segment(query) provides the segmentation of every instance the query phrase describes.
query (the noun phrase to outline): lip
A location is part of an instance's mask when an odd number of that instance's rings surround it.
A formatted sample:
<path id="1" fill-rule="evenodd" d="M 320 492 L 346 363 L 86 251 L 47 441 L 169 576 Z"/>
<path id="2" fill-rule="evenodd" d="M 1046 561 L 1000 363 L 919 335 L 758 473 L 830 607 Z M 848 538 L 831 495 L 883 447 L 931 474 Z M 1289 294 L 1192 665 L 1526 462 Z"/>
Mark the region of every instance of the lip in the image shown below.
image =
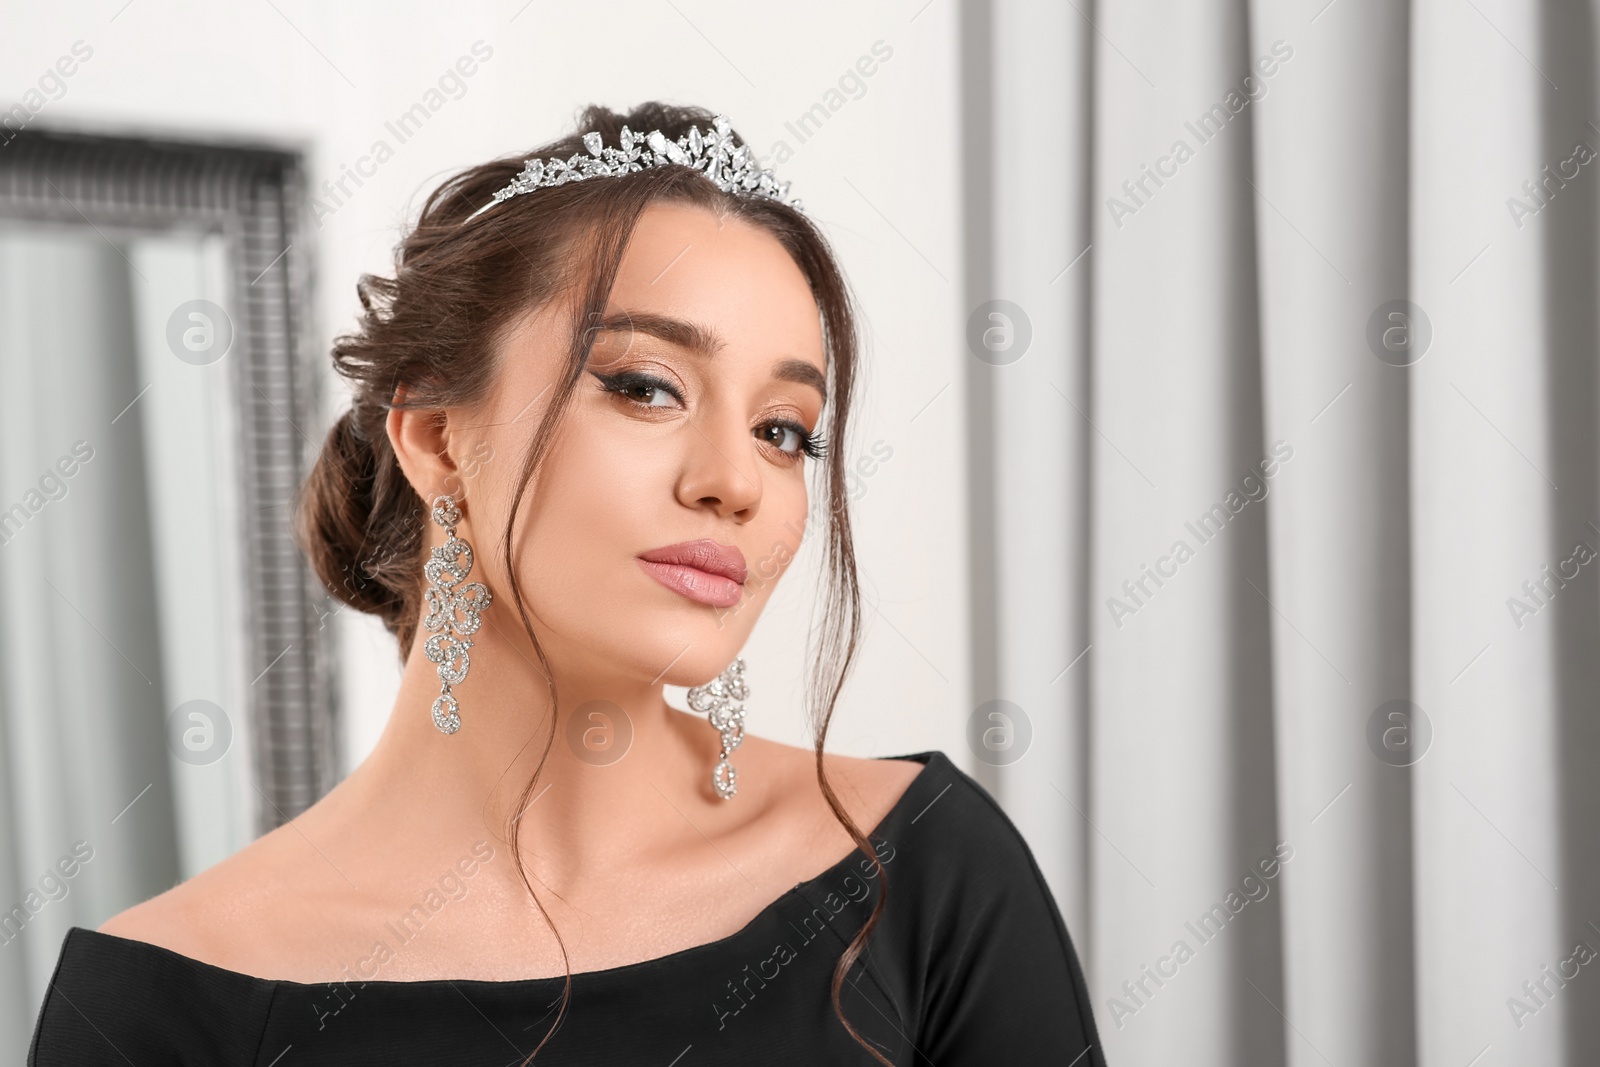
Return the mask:
<path id="1" fill-rule="evenodd" d="M 723 546 L 709 538 L 674 544 L 640 553 L 637 557 L 645 571 L 663 585 L 688 598 L 715 607 L 730 607 L 740 602 L 747 573 L 747 566 L 743 555 L 737 547 Z"/>

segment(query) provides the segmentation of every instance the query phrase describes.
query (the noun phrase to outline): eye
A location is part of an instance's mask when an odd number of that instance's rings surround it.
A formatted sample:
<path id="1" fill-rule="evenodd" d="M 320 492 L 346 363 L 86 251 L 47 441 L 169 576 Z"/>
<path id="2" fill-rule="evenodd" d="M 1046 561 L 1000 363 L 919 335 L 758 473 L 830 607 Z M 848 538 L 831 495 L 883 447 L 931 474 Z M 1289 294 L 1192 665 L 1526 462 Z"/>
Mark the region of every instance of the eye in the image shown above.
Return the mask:
<path id="1" fill-rule="evenodd" d="M 622 396 L 642 408 L 666 410 L 684 403 L 683 395 L 673 383 L 658 376 L 639 371 L 625 371 L 610 375 L 595 371 L 590 371 L 601 383 L 604 391 Z M 807 431 L 803 425 L 790 419 L 770 420 L 755 428 L 753 435 L 787 457 L 797 460 L 803 455 L 816 460 L 825 458 L 828 445 L 821 434 Z"/>
<path id="2" fill-rule="evenodd" d="M 607 375 L 592 371 L 595 377 L 600 380 L 605 391 L 622 395 L 643 407 L 656 408 L 670 408 L 673 401 L 681 405 L 684 399 L 673 384 L 659 377 L 638 371 L 628 371 Z M 671 398 L 665 402 L 660 402 L 663 396 Z"/>
<path id="3" fill-rule="evenodd" d="M 773 445 L 778 451 L 797 458 L 802 454 L 813 459 L 822 459 L 826 454 L 826 443 L 822 435 L 809 432 L 800 424 L 786 420 L 776 420 L 755 428 L 755 435 L 766 443 Z"/>

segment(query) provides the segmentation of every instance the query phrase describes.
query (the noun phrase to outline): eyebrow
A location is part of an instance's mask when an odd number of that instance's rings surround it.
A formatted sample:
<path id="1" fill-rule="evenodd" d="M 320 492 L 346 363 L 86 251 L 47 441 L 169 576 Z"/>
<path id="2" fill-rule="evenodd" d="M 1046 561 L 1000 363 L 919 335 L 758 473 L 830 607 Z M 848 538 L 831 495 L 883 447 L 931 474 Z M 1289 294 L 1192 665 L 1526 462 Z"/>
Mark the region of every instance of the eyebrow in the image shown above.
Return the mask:
<path id="1" fill-rule="evenodd" d="M 637 332 L 655 337 L 708 359 L 724 348 L 726 343 L 713 329 L 692 321 L 658 313 L 620 311 L 604 318 L 596 329 L 600 331 L 623 333 Z M 826 404 L 828 390 L 825 376 L 811 363 L 798 359 L 791 358 L 780 361 L 774 369 L 773 379 L 811 386 L 818 392 Z"/>

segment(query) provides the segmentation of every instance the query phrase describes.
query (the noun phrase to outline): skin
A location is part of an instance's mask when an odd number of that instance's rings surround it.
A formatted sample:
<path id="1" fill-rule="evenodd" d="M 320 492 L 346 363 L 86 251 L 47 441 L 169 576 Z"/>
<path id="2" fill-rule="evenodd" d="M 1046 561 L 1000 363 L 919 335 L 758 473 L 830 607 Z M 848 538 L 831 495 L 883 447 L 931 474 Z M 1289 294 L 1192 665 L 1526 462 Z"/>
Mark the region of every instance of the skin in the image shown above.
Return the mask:
<path id="1" fill-rule="evenodd" d="M 590 368 L 646 371 L 671 383 L 685 399 L 644 387 L 621 397 L 585 373 L 544 469 L 524 495 L 514 556 L 519 582 L 561 695 L 561 721 L 532 800 L 516 823 L 527 874 L 565 943 L 573 974 L 645 961 L 731 935 L 789 889 L 851 854 L 855 846 L 822 799 L 812 751 L 749 734 L 730 758 L 739 771 L 738 796 L 726 802 L 709 785 L 719 739 L 703 716 L 669 707 L 662 686 L 704 684 L 737 656 L 777 583 L 749 581 L 739 609 L 725 613 L 663 587 L 636 562 L 637 552 L 705 536 L 742 551 L 751 570 L 787 566 L 807 522 L 807 458 L 795 459 L 796 433 L 758 429 L 775 418 L 817 428 L 825 400 L 812 385 L 773 377 L 786 359 L 827 370 L 818 311 L 803 275 L 776 239 L 750 224 L 683 204 L 653 203 L 640 218 L 607 310 L 687 319 L 714 330 L 723 346 L 709 357 L 638 331 L 600 333 Z M 467 680 L 455 688 L 464 725 L 454 736 L 438 733 L 428 712 L 441 684 L 417 633 L 386 728 L 370 756 L 315 806 L 206 871 L 106 921 L 102 932 L 154 943 L 238 973 L 295 981 L 537 978 L 564 974 L 560 945 L 518 876 L 504 831 L 549 730 L 547 684 L 515 610 L 500 545 L 523 452 L 552 390 L 570 326 L 555 306 L 526 314 L 500 338 L 495 387 L 480 410 L 392 412 L 387 427 L 403 471 L 424 502 L 450 491 L 464 512 L 456 533 L 473 547 L 472 581 L 486 582 L 494 597 L 473 644 Z M 829 778 L 861 830 L 871 832 L 922 768 L 916 762 L 827 756 Z M 601 701 L 597 739 L 626 719 L 633 737 L 624 757 L 608 763 L 567 733 L 567 716 L 589 701 Z M 380 966 L 373 948 L 442 879 L 456 896 Z M 494 857 L 460 876 L 475 847 Z M 443 544 L 444 530 L 428 522 L 427 546 Z M 759 690 L 748 703 L 753 723 L 762 716 Z"/>

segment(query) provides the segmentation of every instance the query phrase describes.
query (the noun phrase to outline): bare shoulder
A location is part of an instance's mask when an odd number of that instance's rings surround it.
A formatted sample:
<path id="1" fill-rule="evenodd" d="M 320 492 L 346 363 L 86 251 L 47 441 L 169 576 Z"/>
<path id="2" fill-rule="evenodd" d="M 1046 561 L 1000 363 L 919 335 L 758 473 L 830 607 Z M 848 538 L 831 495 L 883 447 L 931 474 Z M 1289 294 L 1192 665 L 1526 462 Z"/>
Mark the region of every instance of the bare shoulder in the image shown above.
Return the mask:
<path id="1" fill-rule="evenodd" d="M 257 839 L 225 859 L 157 895 L 113 915 L 98 927 L 99 932 L 156 945 L 194 959 L 224 967 L 233 967 L 240 963 L 241 932 L 262 929 L 260 920 L 271 897 L 284 890 L 288 873 L 275 831 Z"/>
<path id="2" fill-rule="evenodd" d="M 181 883 L 171 889 L 113 915 L 98 927 L 99 932 L 159 946 L 196 959 L 208 960 L 210 945 L 202 936 L 193 911 L 183 903 L 192 893 L 188 883 Z"/>
<path id="3" fill-rule="evenodd" d="M 234 921 L 248 919 L 270 850 L 260 838 L 233 855 L 161 893 L 112 916 L 99 926 L 99 932 L 152 943 L 201 959 L 210 958 L 208 950 L 216 946 L 218 932 Z"/>
<path id="4" fill-rule="evenodd" d="M 824 752 L 823 762 L 829 784 L 845 810 L 863 832 L 871 832 L 894 807 L 926 765 L 914 760 L 871 758 Z M 815 826 L 829 826 L 843 834 L 818 784 L 815 749 L 756 738 L 748 738 L 758 744 L 762 765 L 769 768 L 782 795 L 797 799 Z"/>
<path id="5" fill-rule="evenodd" d="M 912 782 L 926 768 L 924 763 L 912 760 L 868 758 L 826 754 L 824 760 L 830 780 L 836 782 L 841 777 L 860 795 L 865 819 L 861 824 L 864 830 L 870 830 L 882 820 L 908 790 Z M 835 785 L 836 791 L 841 793 L 841 801 L 845 790 Z M 814 759 L 808 767 L 814 773 Z"/>

